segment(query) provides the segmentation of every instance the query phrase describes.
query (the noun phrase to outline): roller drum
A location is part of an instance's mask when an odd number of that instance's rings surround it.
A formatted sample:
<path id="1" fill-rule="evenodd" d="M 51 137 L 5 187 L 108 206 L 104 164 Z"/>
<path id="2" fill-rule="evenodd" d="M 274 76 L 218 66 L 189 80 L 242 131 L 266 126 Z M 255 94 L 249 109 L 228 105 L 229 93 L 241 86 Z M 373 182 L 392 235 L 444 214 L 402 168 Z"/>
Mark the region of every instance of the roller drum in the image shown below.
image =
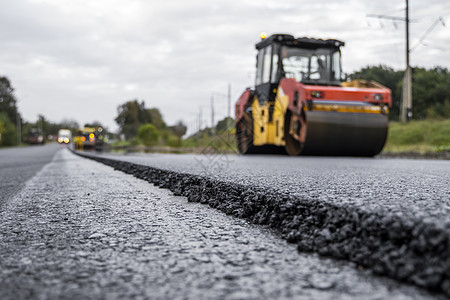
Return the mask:
<path id="1" fill-rule="evenodd" d="M 380 113 L 346 113 L 331 111 L 306 111 L 307 135 L 301 155 L 334 155 L 357 156 L 373 156 L 378 154 L 384 146 L 387 137 L 388 125 L 388 117 Z"/>

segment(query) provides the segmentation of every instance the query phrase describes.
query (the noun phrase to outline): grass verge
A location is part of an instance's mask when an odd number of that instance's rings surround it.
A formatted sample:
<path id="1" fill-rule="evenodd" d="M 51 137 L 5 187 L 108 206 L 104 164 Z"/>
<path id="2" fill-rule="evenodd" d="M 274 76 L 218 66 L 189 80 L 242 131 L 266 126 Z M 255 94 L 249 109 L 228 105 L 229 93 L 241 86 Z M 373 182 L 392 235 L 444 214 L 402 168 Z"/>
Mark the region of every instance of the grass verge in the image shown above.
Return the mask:
<path id="1" fill-rule="evenodd" d="M 413 121 L 406 123 L 390 122 L 389 127 L 388 139 L 382 152 L 398 153 L 403 152 L 413 152 L 422 154 L 429 153 L 443 152 L 450 151 L 450 119 L 444 120 L 427 120 Z"/>

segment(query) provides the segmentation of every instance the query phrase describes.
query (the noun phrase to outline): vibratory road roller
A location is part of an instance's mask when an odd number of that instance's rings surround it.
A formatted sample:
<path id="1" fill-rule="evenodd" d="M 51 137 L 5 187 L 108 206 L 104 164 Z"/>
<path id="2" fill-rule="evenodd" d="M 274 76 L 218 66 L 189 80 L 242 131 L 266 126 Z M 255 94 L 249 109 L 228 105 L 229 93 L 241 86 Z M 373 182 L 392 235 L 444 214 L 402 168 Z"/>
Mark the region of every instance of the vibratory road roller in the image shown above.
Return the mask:
<path id="1" fill-rule="evenodd" d="M 274 34 L 269 37 L 261 36 L 261 41 L 256 44 L 257 55 L 255 89 L 247 88 L 240 97 L 235 106 L 237 146 L 241 154 L 285 152 L 290 155 L 328 155 L 373 156 L 381 151 L 386 141 L 388 126 L 388 114 L 391 103 L 391 91 L 377 82 L 361 80 L 344 81 L 341 66 L 341 48 L 345 43 L 334 39 L 297 38 L 287 34 Z"/>

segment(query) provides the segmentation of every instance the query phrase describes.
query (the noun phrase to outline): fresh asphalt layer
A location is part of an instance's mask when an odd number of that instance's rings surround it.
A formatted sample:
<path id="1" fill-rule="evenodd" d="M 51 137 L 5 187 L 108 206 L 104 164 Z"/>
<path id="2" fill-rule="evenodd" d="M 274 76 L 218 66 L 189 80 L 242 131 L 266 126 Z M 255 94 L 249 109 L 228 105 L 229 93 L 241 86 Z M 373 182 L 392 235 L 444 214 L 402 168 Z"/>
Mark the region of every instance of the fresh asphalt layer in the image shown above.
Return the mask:
<path id="1" fill-rule="evenodd" d="M 268 225 L 278 230 L 288 241 L 297 243 L 300 250 L 349 260 L 378 273 L 436 291 L 441 291 L 450 296 L 450 215 L 450 161 L 321 157 L 256 156 L 239 156 L 205 150 L 206 155 L 140 154 L 122 155 L 87 153 L 81 155 L 98 160 L 141 178 L 170 189 L 177 195 L 187 196 L 190 201 L 206 203 L 229 214 L 244 218 L 254 223 Z"/>
<path id="2" fill-rule="evenodd" d="M 297 252 L 296 247 L 279 238 L 277 233 L 265 226 L 255 226 L 242 219 L 230 216 L 201 204 L 189 202 L 186 197 L 175 196 L 170 192 L 91 160 L 84 159 L 64 149 L 57 149 L 51 161 L 44 166 L 13 195 L 5 198 L 5 203 L 0 209 L 0 299 L 444 299 L 443 295 L 433 294 L 413 286 L 399 283 L 389 278 L 376 276 L 368 270 L 347 261 L 320 257 L 315 254 Z"/>

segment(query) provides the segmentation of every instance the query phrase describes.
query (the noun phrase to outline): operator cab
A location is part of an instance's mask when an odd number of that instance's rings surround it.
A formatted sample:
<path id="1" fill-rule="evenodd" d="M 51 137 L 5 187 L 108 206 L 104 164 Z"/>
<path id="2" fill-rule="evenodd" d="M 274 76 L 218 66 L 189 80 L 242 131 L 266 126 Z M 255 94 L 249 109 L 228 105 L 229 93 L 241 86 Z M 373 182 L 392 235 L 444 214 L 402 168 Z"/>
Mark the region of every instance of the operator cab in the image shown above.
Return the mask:
<path id="1" fill-rule="evenodd" d="M 345 44 L 341 41 L 328 39 L 327 40 L 304 38 L 295 38 L 291 35 L 281 34 L 275 34 L 263 40 L 255 45 L 258 51 L 257 58 L 257 68 L 255 84 L 255 88 L 260 102 L 275 101 L 276 90 L 282 78 L 294 78 L 295 80 L 304 84 L 316 85 L 339 86 L 342 80 L 341 57 L 340 47 Z"/>

